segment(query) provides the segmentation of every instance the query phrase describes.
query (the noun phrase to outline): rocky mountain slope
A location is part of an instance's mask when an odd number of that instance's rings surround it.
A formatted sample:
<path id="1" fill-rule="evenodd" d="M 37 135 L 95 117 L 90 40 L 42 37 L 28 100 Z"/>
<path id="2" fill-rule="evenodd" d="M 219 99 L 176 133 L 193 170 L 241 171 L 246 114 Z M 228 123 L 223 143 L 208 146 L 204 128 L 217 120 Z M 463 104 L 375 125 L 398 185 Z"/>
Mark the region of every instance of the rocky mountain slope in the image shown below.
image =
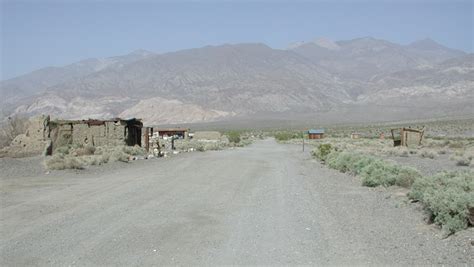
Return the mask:
<path id="1" fill-rule="evenodd" d="M 286 50 L 273 49 L 263 44 L 244 44 L 209 46 L 163 54 L 139 51 L 123 56 L 104 59 L 90 59 L 63 67 L 47 68 L 0 83 L 3 116 L 19 114 L 30 115 L 45 113 L 64 118 L 101 118 L 118 116 L 143 118 L 146 124 L 177 123 L 236 119 L 244 117 L 253 118 L 262 114 L 276 118 L 290 114 L 322 114 L 364 107 L 371 107 L 385 103 L 399 107 L 410 99 L 427 106 L 441 102 L 451 112 L 471 99 L 473 94 L 473 56 L 440 45 L 431 40 L 423 40 L 407 45 L 400 45 L 372 38 L 363 38 L 336 42 L 322 38 L 309 42 L 300 42 L 292 45 Z M 460 109 L 462 113 L 471 112 L 470 108 Z"/>

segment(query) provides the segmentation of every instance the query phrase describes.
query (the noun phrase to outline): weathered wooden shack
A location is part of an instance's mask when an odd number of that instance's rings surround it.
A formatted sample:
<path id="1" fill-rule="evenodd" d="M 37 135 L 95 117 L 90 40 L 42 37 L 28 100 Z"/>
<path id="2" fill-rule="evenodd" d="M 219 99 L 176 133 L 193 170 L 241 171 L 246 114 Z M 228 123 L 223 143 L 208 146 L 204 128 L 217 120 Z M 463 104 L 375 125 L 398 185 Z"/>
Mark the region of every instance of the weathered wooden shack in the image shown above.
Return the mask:
<path id="1" fill-rule="evenodd" d="M 391 129 L 392 138 L 394 142 L 394 146 L 416 146 L 421 145 L 424 136 L 424 132 L 425 128 L 424 127 L 420 129 L 407 128 L 403 128 Z"/>

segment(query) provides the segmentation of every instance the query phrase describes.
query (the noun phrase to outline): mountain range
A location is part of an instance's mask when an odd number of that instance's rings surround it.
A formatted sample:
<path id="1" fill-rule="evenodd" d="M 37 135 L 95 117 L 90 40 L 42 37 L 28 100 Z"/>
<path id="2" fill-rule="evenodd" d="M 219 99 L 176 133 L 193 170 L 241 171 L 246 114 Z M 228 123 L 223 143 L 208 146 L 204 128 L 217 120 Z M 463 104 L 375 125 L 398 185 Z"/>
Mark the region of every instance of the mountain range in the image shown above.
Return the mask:
<path id="1" fill-rule="evenodd" d="M 88 59 L 62 67 L 47 67 L 0 83 L 0 91 L 2 95 L 1 116 L 50 114 L 54 117 L 69 118 L 91 118 L 132 117 L 142 118 L 147 125 L 205 122 L 211 121 L 262 118 L 297 118 L 332 117 L 335 121 L 350 120 L 388 120 L 443 116 L 473 115 L 474 108 L 474 55 L 445 47 L 430 39 L 425 39 L 406 45 L 402 45 L 370 37 L 350 40 L 334 41 L 321 37 L 313 41 L 292 43 L 287 49 L 274 49 L 264 44 L 255 43 L 218 45 L 161 54 L 139 50 L 123 56 L 99 59 Z"/>

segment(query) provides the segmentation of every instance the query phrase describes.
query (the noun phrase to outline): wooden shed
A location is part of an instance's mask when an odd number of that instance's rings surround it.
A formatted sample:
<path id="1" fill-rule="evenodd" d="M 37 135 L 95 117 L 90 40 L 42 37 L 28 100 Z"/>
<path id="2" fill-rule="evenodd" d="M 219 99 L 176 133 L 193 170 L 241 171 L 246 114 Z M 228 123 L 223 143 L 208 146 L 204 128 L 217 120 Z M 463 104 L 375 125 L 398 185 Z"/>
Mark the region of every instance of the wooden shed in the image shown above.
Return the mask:
<path id="1" fill-rule="evenodd" d="M 311 139 L 320 139 L 324 137 L 324 129 L 311 129 L 307 131 L 308 135 L 308 138 Z"/>
<path id="2" fill-rule="evenodd" d="M 425 128 L 424 127 L 420 129 L 405 128 L 393 129 L 391 129 L 391 132 L 394 143 L 394 146 L 416 146 L 421 145 L 424 136 L 424 132 Z"/>

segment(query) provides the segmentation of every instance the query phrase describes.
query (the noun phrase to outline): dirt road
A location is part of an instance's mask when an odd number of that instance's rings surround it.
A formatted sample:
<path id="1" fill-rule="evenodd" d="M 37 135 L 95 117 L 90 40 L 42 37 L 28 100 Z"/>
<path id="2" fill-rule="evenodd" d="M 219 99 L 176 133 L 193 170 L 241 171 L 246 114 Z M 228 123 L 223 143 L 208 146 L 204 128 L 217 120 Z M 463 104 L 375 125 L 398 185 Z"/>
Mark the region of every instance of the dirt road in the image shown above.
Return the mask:
<path id="1" fill-rule="evenodd" d="M 227 264 L 318 264 L 326 265 L 353 264 L 446 264 L 473 263 L 473 247 L 463 238 L 440 239 L 439 232 L 424 223 L 420 212 L 411 207 L 403 207 L 403 201 L 380 189 L 376 190 L 361 187 L 355 178 L 327 169 L 311 159 L 308 153 L 302 153 L 298 146 L 276 144 L 274 140 L 264 140 L 245 148 L 214 152 L 182 154 L 175 158 L 144 161 L 124 167 L 100 172 L 65 172 L 28 178 L 2 178 L 1 205 L 1 266 L 36 265 L 147 265 L 180 264 L 184 265 Z"/>

